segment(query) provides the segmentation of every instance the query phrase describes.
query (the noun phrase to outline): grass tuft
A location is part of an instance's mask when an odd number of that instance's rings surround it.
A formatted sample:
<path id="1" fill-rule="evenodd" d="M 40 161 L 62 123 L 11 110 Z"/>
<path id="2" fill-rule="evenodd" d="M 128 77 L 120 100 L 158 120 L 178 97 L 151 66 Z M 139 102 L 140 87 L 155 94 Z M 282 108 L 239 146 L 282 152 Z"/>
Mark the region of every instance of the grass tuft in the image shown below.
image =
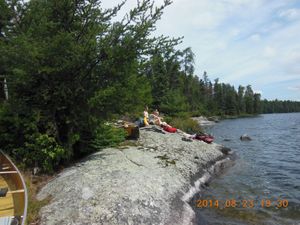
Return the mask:
<path id="1" fill-rule="evenodd" d="M 178 117 L 171 119 L 170 123 L 172 126 L 184 131 L 190 134 L 198 133 L 203 132 L 203 130 L 199 124 L 198 123 L 198 122 L 190 118 L 181 118 Z"/>
<path id="2" fill-rule="evenodd" d="M 27 187 L 28 193 L 28 202 L 27 219 L 26 224 L 31 225 L 36 225 L 40 224 L 40 220 L 39 213 L 41 208 L 46 205 L 51 201 L 51 197 L 49 197 L 39 202 L 36 198 L 37 194 L 42 187 L 51 179 L 52 179 L 52 176 L 46 175 L 34 176 L 29 172 L 24 172 L 26 173 L 22 173 Z"/>

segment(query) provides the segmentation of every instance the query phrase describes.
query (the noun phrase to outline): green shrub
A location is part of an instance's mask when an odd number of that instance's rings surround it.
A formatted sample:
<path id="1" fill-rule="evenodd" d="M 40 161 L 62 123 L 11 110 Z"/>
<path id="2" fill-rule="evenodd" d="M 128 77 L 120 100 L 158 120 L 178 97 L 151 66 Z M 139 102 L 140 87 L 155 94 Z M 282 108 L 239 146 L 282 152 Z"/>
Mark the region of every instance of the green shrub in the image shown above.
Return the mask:
<path id="1" fill-rule="evenodd" d="M 26 165 L 35 165 L 41 168 L 43 172 L 53 172 L 54 168 L 59 165 L 60 161 L 64 158 L 66 153 L 63 147 L 58 144 L 55 139 L 56 138 L 51 137 L 46 134 L 37 134 L 32 137 L 32 139 L 27 142 L 25 142 L 25 149 L 24 147 L 25 152 L 24 157 L 25 155 L 24 161 Z"/>
<path id="2" fill-rule="evenodd" d="M 32 114 L 26 114 L 19 116 L 8 106 L 10 105 L 6 105 L 0 109 L 0 115 L 0 145 L 2 149 L 18 160 L 22 160 L 24 156 L 23 151 L 20 150 L 24 147 L 25 141 L 30 139 L 32 135 L 37 133 L 38 129 L 36 123 L 36 116 Z M 17 154 L 13 153 L 17 152 Z"/>
<path id="3" fill-rule="evenodd" d="M 0 129 L 1 133 L 0 138 L 0 144 L 1 148 L 17 161 L 23 167 L 32 167 L 36 166 L 40 167 L 43 172 L 53 172 L 54 168 L 59 164 L 66 154 L 65 150 L 56 141 L 53 135 L 47 134 L 48 130 L 44 131 L 46 133 L 41 133 L 39 130 L 38 125 L 40 121 L 40 115 L 38 111 L 25 112 L 21 113 L 17 113 L 8 105 L 3 105 L 0 109 Z"/>
<path id="4" fill-rule="evenodd" d="M 191 117 L 191 113 L 187 112 L 179 112 L 175 114 L 174 117 L 176 118 L 187 119 Z"/>
<path id="5" fill-rule="evenodd" d="M 172 126 L 182 130 L 188 133 L 192 134 L 200 132 L 204 132 L 203 131 L 200 125 L 194 120 L 190 118 L 175 117 L 170 121 L 170 125 L 172 125 Z"/>
<path id="6" fill-rule="evenodd" d="M 91 144 L 92 148 L 96 150 L 100 150 L 106 147 L 112 147 L 116 146 L 120 143 L 124 141 L 126 136 L 126 132 L 123 129 L 117 128 L 109 124 L 104 123 L 104 124 L 99 125 L 95 130 L 94 137 Z"/>

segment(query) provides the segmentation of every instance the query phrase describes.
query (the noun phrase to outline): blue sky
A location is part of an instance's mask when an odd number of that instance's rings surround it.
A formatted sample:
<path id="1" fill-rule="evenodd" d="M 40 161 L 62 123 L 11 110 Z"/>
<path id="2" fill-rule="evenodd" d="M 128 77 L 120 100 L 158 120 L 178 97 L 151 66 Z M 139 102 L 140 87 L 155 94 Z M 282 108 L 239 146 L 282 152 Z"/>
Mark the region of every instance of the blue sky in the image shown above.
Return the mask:
<path id="1" fill-rule="evenodd" d="M 211 81 L 218 77 L 221 82 L 231 83 L 236 87 L 240 84 L 244 85 L 251 84 L 254 91 L 261 93 L 263 98 L 271 99 L 294 100 L 300 101 L 300 1 L 290 0 L 174 0 L 172 5 L 165 9 L 162 19 L 158 22 L 156 34 L 162 34 L 174 37 L 185 36 L 180 48 L 191 47 L 196 56 L 195 62 L 196 74 L 201 77 L 206 70 Z M 120 0 L 103 0 L 102 7 L 110 7 L 117 4 Z M 128 10 L 136 5 L 136 0 L 128 0 L 121 14 Z M 163 0 L 156 0 L 157 5 Z"/>

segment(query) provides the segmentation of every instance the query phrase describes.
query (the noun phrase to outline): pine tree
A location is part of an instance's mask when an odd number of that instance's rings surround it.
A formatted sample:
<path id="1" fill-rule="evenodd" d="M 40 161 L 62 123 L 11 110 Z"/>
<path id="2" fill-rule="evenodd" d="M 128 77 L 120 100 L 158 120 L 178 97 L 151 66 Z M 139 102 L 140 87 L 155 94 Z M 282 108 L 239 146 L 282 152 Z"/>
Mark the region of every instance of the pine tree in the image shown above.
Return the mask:
<path id="1" fill-rule="evenodd" d="M 253 108 L 253 112 L 254 114 L 258 114 L 261 113 L 261 99 L 260 101 L 261 95 L 259 93 L 255 93 L 253 98 L 254 98 Z"/>
<path id="2" fill-rule="evenodd" d="M 246 108 L 244 96 L 245 88 L 243 86 L 239 85 L 238 90 L 238 112 L 239 114 L 244 113 L 246 112 Z"/>
<path id="3" fill-rule="evenodd" d="M 251 85 L 247 85 L 244 97 L 245 101 L 246 109 L 246 113 L 251 114 L 253 113 L 254 109 L 254 95 L 253 91 L 251 87 Z"/>

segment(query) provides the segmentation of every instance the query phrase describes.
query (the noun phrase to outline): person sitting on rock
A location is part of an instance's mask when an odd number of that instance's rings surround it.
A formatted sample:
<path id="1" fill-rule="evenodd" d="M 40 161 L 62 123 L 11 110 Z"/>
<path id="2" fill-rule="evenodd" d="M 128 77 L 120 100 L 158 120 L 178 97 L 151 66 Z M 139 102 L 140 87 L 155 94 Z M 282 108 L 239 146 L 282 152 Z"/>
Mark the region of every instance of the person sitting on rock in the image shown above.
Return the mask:
<path id="1" fill-rule="evenodd" d="M 154 116 L 154 124 L 161 126 L 163 128 L 167 127 L 168 128 L 173 128 L 172 126 L 167 123 L 163 121 L 162 122 L 163 118 L 159 116 L 159 112 L 158 109 L 155 109 L 155 110 L 152 115 Z"/>
<path id="2" fill-rule="evenodd" d="M 145 126 L 148 126 L 149 124 L 148 120 L 149 121 L 148 107 L 149 106 L 145 106 L 144 113 L 143 111 L 144 117 L 143 121 Z"/>
<path id="3" fill-rule="evenodd" d="M 157 125 L 161 126 L 162 122 L 161 120 L 163 119 L 160 117 L 159 116 L 159 112 L 156 108 L 155 111 L 150 115 L 154 124 Z"/>

